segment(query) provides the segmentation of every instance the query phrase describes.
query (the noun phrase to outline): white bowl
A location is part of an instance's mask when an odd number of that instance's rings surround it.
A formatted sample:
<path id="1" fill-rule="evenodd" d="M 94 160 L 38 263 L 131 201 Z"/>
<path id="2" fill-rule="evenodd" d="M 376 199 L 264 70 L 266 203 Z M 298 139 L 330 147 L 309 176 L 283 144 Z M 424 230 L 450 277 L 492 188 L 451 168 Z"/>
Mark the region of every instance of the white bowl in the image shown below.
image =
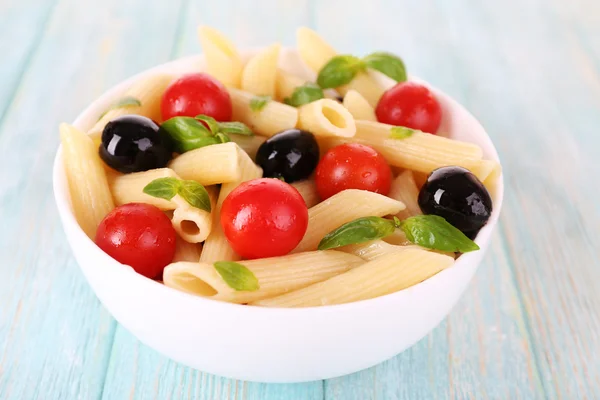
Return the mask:
<path id="1" fill-rule="evenodd" d="M 266 382 L 298 382 L 325 379 L 352 373 L 370 367 L 394 356 L 416 343 L 441 322 L 454 306 L 469 283 L 484 255 L 501 208 L 503 193 L 502 178 L 498 180 L 494 193 L 494 209 L 491 219 L 475 239 L 482 250 L 461 256 L 454 266 L 411 288 L 375 299 L 340 305 L 298 309 L 278 309 L 242 306 L 205 299 L 171 289 L 137 274 L 129 267 L 118 263 L 98 248 L 84 233 L 77 223 L 72 212 L 60 147 L 55 160 L 53 175 L 55 198 L 65 233 L 76 259 L 92 289 L 114 318 L 142 342 L 173 360 L 205 372 L 243 380 Z M 498 159 L 497 152 L 482 126 L 463 107 L 438 90 L 434 90 L 443 107 L 444 115 L 441 130 L 454 138 L 475 143 L 483 147 L 485 158 Z M 193 56 L 164 64 L 135 76 L 109 90 L 80 114 L 73 124 L 86 132 L 98 117 L 132 82 L 155 72 L 178 73 L 200 71 L 204 65 L 203 56 Z M 280 60 L 282 67 L 294 73 L 311 77 L 293 49 L 285 49 Z M 246 58 L 254 52 L 246 51 Z"/>

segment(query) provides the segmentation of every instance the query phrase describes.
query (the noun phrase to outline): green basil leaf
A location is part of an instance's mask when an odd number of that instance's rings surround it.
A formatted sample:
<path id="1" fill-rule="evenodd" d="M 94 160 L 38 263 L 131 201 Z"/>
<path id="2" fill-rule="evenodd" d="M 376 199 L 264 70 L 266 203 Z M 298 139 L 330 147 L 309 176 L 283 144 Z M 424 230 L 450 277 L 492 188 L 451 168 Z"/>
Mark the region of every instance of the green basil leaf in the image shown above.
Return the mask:
<path id="1" fill-rule="evenodd" d="M 420 215 L 407 218 L 402 222 L 400 227 L 409 241 L 426 248 L 450 252 L 459 252 L 464 253 L 481 249 L 478 245 L 466 236 L 459 230 L 449 223 L 442 217 L 434 215 Z"/>
<path id="2" fill-rule="evenodd" d="M 251 270 L 243 265 L 235 262 L 227 261 L 221 261 L 213 263 L 216 270 L 223 279 L 227 285 L 237 291 L 255 291 L 260 288 L 258 280 Z"/>
<path id="3" fill-rule="evenodd" d="M 192 180 L 181 180 L 180 185 L 178 189 L 178 194 L 192 206 L 203 210 L 209 212 L 211 211 L 211 206 L 210 199 L 209 195 L 204 186 L 197 182 Z"/>
<path id="4" fill-rule="evenodd" d="M 395 229 L 394 222 L 390 220 L 374 216 L 355 219 L 339 227 L 325 236 L 320 242 L 318 246 L 318 250 L 326 250 L 352 244 L 362 243 L 382 238 L 391 235 Z"/>
<path id="5" fill-rule="evenodd" d="M 378 71 L 381 72 L 397 82 L 403 82 L 407 80 L 407 77 L 405 65 L 402 59 L 393 54 L 385 52 L 375 52 L 364 57 L 362 61 L 369 67 Z"/>
<path id="6" fill-rule="evenodd" d="M 216 140 L 217 138 L 218 143 L 226 143 L 231 142 L 231 140 L 227 134 L 219 132 L 215 136 Z"/>
<path id="7" fill-rule="evenodd" d="M 141 106 L 142 104 L 140 100 L 131 96 L 125 96 L 117 101 L 113 104 L 99 116 L 98 120 L 102 119 L 108 112 L 114 109 L 123 108 L 127 108 L 137 106 Z"/>
<path id="8" fill-rule="evenodd" d="M 168 136 L 173 145 L 175 151 L 179 153 L 184 153 L 191 150 L 210 145 L 220 143 L 206 127 L 202 122 L 190 117 L 174 117 L 162 123 L 160 130 Z"/>
<path id="9" fill-rule="evenodd" d="M 290 105 L 294 107 L 298 107 L 312 102 L 320 99 L 324 98 L 324 94 L 322 89 L 317 85 L 311 82 L 310 82 L 296 88 L 290 97 L 284 99 L 284 103 Z"/>
<path id="10" fill-rule="evenodd" d="M 339 55 L 332 58 L 319 72 L 317 80 L 317 84 L 322 88 L 336 88 L 350 82 L 356 75 L 359 71 L 365 69 L 365 64 L 357 57 L 350 55 Z"/>
<path id="11" fill-rule="evenodd" d="M 271 101 L 271 97 L 269 96 L 256 96 L 250 100 L 250 106 L 251 110 L 255 112 L 259 112 Z"/>
<path id="12" fill-rule="evenodd" d="M 205 122 L 208 127 L 208 128 L 213 135 L 214 135 L 219 132 L 219 126 L 217 120 L 212 117 L 205 115 L 198 115 L 194 118 L 197 120 Z"/>
<path id="13" fill-rule="evenodd" d="M 391 128 L 391 133 L 390 137 L 393 139 L 397 139 L 400 140 L 408 138 L 412 136 L 416 131 L 416 130 L 406 127 L 399 126 L 395 126 Z"/>
<path id="14" fill-rule="evenodd" d="M 219 133 L 220 132 L 227 134 L 234 134 L 248 136 L 254 136 L 254 134 L 247 125 L 241 122 L 218 122 L 219 129 Z"/>
<path id="15" fill-rule="evenodd" d="M 168 177 L 163 178 L 159 178 L 152 181 L 143 188 L 144 193 L 154 197 L 163 199 L 170 200 L 177 194 L 180 186 L 180 181 L 176 178 Z"/>

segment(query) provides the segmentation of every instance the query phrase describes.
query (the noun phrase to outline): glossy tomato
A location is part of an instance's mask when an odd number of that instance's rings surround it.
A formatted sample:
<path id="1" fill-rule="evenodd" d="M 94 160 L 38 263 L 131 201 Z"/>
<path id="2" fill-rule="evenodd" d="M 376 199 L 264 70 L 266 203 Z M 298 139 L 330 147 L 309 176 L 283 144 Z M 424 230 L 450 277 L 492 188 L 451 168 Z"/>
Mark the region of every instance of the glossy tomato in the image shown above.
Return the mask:
<path id="1" fill-rule="evenodd" d="M 223 230 L 234 251 L 244 258 L 249 259 L 280 256 L 285 255 L 295 248 L 302 239 L 306 231 L 308 223 L 308 211 L 302 196 L 293 186 L 274 178 L 261 178 L 242 183 L 227 196 L 222 205 L 220 219 Z"/>
<path id="2" fill-rule="evenodd" d="M 441 123 L 442 113 L 441 107 L 434 95 L 427 87 L 413 82 L 401 82 L 396 85 L 385 92 L 381 98 L 376 108 L 376 115 L 379 122 L 385 123 L 398 126 L 403 126 L 434 134 L 436 133 Z"/>
<path id="3" fill-rule="evenodd" d="M 219 121 L 230 121 L 232 114 L 232 105 L 230 95 L 224 86 L 217 80 L 207 74 L 201 73 L 184 75 L 170 84 L 164 92 L 161 103 L 161 110 L 163 121 L 176 116 L 183 116 L 194 117 L 201 114 L 207 115 L 212 117 Z"/>
<path id="4" fill-rule="evenodd" d="M 323 156 L 316 169 L 316 184 L 318 193 L 322 200 L 326 199 L 341 191 L 348 189 L 360 189 L 387 195 L 390 189 L 392 176 L 391 169 L 382 155 L 372 148 L 361 144 L 351 143 L 337 146 L 331 149 Z"/>
<path id="5" fill-rule="evenodd" d="M 176 233 L 169 218 L 158 208 L 149 204 L 137 203 L 129 203 L 116 208 L 103 219 L 98 228 L 95 239 L 96 244 L 105 252 L 119 262 L 131 266 L 136 272 L 149 278 L 156 278 L 161 274 L 165 266 L 172 262 L 175 252 Z"/>

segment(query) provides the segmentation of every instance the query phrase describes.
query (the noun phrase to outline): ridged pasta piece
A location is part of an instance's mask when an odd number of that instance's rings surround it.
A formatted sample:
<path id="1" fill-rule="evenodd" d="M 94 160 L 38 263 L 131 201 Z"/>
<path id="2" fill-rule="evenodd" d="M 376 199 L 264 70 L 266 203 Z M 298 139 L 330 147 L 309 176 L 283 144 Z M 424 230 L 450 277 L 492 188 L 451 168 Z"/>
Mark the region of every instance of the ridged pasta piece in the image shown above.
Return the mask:
<path id="1" fill-rule="evenodd" d="M 480 160 L 480 162 L 476 164 L 470 169 L 472 173 L 476 175 L 482 182 L 485 182 L 488 177 L 489 176 L 500 168 L 500 166 L 498 162 L 494 160 Z"/>
<path id="2" fill-rule="evenodd" d="M 192 243 L 199 243 L 205 241 L 212 230 L 213 224 L 212 210 L 215 210 L 217 193 L 217 188 L 214 186 L 208 186 L 206 189 L 209 195 L 211 206 L 211 212 L 200 209 L 192 206 L 185 200 L 178 195 L 174 196 L 172 200 L 177 206 L 173 214 L 172 220 L 172 224 L 175 230 L 183 240 Z"/>
<path id="3" fill-rule="evenodd" d="M 336 89 L 342 96 L 346 96 L 350 90 L 354 90 L 362 95 L 372 107 L 376 107 L 379 100 L 385 91 L 383 87 L 370 75 L 368 71 L 363 71 L 356 74 L 356 75 L 350 83 Z"/>
<path id="4" fill-rule="evenodd" d="M 207 72 L 228 87 L 239 87 L 243 68 L 243 64 L 235 45 L 220 32 L 218 30 L 205 26 L 200 26 L 198 29 L 198 38 L 203 50 L 205 56 L 207 67 Z"/>
<path id="5" fill-rule="evenodd" d="M 384 255 L 406 250 L 412 246 L 405 246 L 393 245 L 381 240 L 375 240 L 368 242 L 340 247 L 337 250 L 349 253 L 357 256 L 367 261 L 371 261 Z"/>
<path id="6" fill-rule="evenodd" d="M 129 106 L 111 109 L 104 114 L 88 132 L 92 139 L 97 140 L 101 137 L 102 131 L 108 122 L 120 116 L 133 114 L 145 116 L 159 123 L 162 122 L 162 117 L 160 107 L 163 93 L 174 77 L 166 74 L 158 74 L 139 81 L 135 83 L 124 93 L 122 97 L 131 97 L 139 100 L 141 106 Z"/>
<path id="7" fill-rule="evenodd" d="M 240 171 L 240 176 L 237 181 L 222 184 L 213 216 L 213 230 L 206 240 L 203 247 L 203 251 L 201 255 L 201 262 L 212 263 L 216 261 L 235 261 L 241 258 L 235 253 L 229 244 L 225 236 L 219 221 L 221 205 L 230 192 L 236 188 L 240 184 L 246 181 L 262 177 L 262 171 L 243 150 L 238 147 L 239 156 L 238 167 Z"/>
<path id="8" fill-rule="evenodd" d="M 63 122 L 60 126 L 60 134 L 63 151 L 63 159 L 71 196 L 74 214 L 81 228 L 94 241 L 97 228 L 105 216 L 114 209 L 114 205 L 102 161 L 99 156 L 97 149 L 94 145 L 92 139 L 76 128 Z"/>
<path id="9" fill-rule="evenodd" d="M 404 232 L 400 229 L 395 229 L 394 233 L 390 235 L 383 238 L 382 240 L 392 245 L 403 246 L 413 245 L 412 244 L 407 238 Z"/>
<path id="10" fill-rule="evenodd" d="M 352 89 L 353 90 L 348 90 L 343 99 L 343 106 L 348 110 L 355 120 L 377 121 L 374 109 L 364 97 L 357 91 Z"/>
<path id="11" fill-rule="evenodd" d="M 321 99 L 299 107 L 298 122 L 298 128 L 311 132 L 317 136 L 323 136 L 342 137 L 346 138 L 354 136 L 356 132 L 356 128 L 354 119 L 348 110 L 337 101 L 329 99 Z"/>
<path id="12" fill-rule="evenodd" d="M 238 167 L 239 163 L 239 148 L 235 143 L 229 142 L 227 143 L 217 144 L 203 147 L 189 151 L 177 157 L 170 162 L 169 166 L 181 179 L 190 180 L 194 180 L 205 186 L 221 183 L 234 182 L 238 180 L 241 172 Z"/>
<path id="13" fill-rule="evenodd" d="M 243 150 L 254 160 L 259 147 L 268 139 L 263 136 L 253 135 L 255 136 L 248 136 L 231 134 L 230 137 L 231 141 L 234 142 Z"/>
<path id="14" fill-rule="evenodd" d="M 305 82 L 305 80 L 278 68 L 276 80 L 276 94 L 275 98 L 282 103 L 286 97 L 287 98 L 291 96 L 297 87 L 302 86 Z"/>
<path id="15" fill-rule="evenodd" d="M 248 61 L 244 68 L 242 73 L 241 88 L 243 90 L 258 95 L 275 97 L 276 91 L 277 66 L 280 49 L 280 44 L 276 43 L 262 50 Z"/>
<path id="16" fill-rule="evenodd" d="M 298 110 L 294 107 L 274 101 L 270 101 L 259 111 L 253 111 L 250 104 L 255 95 L 247 92 L 235 89 L 229 89 L 232 102 L 233 112 L 233 120 L 245 123 L 254 133 L 265 136 L 271 136 L 282 131 L 296 126 L 298 121 Z"/>
<path id="17" fill-rule="evenodd" d="M 346 272 L 310 286 L 279 296 L 258 301 L 250 304 L 269 307 L 308 307 L 340 304 L 374 298 L 393 293 L 408 288 L 429 278 L 441 271 L 453 265 L 454 261 L 451 257 L 419 249 L 411 248 L 405 250 L 384 255 Z"/>
<path id="18" fill-rule="evenodd" d="M 163 278 L 165 285 L 183 291 L 212 299 L 236 303 L 247 303 L 275 296 L 308 286 L 347 271 L 362 264 L 363 260 L 357 256 L 333 250 L 294 254 L 280 257 L 266 258 L 239 262 L 253 272 L 259 283 L 260 288 L 255 291 L 236 291 L 228 286 L 216 271 L 213 265 L 209 263 L 179 263 L 171 264 L 165 268 Z"/>
<path id="19" fill-rule="evenodd" d="M 314 206 L 320 202 L 320 198 L 317 191 L 315 181 L 312 179 L 305 179 L 307 180 L 298 181 L 291 184 L 300 192 L 300 193 L 304 200 L 307 207 L 310 208 Z"/>
<path id="20" fill-rule="evenodd" d="M 299 252 L 315 250 L 325 235 L 342 225 L 355 219 L 368 216 L 379 216 L 394 215 L 404 208 L 404 204 L 398 201 L 379 194 L 367 191 L 354 189 L 348 189 L 338 193 L 326 200 L 309 209 L 309 221 L 307 230 L 302 240 L 294 250 L 293 252 Z"/>
<path id="21" fill-rule="evenodd" d="M 202 246 L 200 243 L 192 243 L 188 242 L 180 237 L 176 237 L 176 241 L 175 254 L 172 263 L 179 262 L 199 262 Z"/>
<path id="22" fill-rule="evenodd" d="M 154 180 L 161 178 L 179 178 L 175 172 L 169 168 L 160 168 L 141 172 L 119 175 L 113 175 L 108 177 L 109 185 L 116 205 L 118 206 L 129 203 L 136 202 L 150 204 L 155 206 L 162 210 L 172 210 L 177 207 L 176 203 L 171 200 L 159 198 L 148 195 L 143 192 L 144 187 Z"/>
<path id="23" fill-rule="evenodd" d="M 408 170 L 405 170 L 396 177 L 393 181 L 388 196 L 404 203 L 406 208 L 395 215 L 401 219 L 405 219 L 409 217 L 423 214 L 418 203 L 419 190 L 416 185 L 414 180 L 412 171 Z"/>
<path id="24" fill-rule="evenodd" d="M 501 165 L 497 162 L 495 162 L 494 167 L 490 173 L 483 181 L 484 186 L 486 187 L 493 199 L 496 195 L 497 181 L 502 173 L 502 169 Z"/>

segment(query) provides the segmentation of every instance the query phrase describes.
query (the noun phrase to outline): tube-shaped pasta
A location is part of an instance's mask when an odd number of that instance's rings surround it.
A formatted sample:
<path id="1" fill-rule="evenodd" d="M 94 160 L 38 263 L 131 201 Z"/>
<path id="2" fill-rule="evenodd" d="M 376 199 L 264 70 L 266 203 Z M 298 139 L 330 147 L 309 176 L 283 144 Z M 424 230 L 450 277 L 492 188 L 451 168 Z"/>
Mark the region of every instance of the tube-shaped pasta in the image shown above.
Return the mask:
<path id="1" fill-rule="evenodd" d="M 484 179 L 483 183 L 489 192 L 492 197 L 495 197 L 497 184 L 496 184 L 498 179 L 502 173 L 502 169 L 501 165 L 497 162 L 495 162 L 494 167 L 488 176 Z"/>
<path id="2" fill-rule="evenodd" d="M 301 27 L 297 29 L 296 35 L 298 52 L 302 60 L 310 69 L 316 73 L 318 73 L 327 62 L 337 54 L 334 48 L 324 41 L 323 38 L 314 31 L 305 27 Z"/>
<path id="3" fill-rule="evenodd" d="M 407 239 L 407 238 L 404 232 L 400 229 L 395 229 L 394 233 L 390 235 L 383 238 L 382 240 L 392 245 L 405 246 L 413 244 Z"/>
<path id="4" fill-rule="evenodd" d="M 206 26 L 198 26 L 198 38 L 204 52 L 207 66 L 207 72 L 228 87 L 239 87 L 240 83 L 243 66 L 241 59 L 237 50 L 233 43 L 217 30 Z"/>
<path id="5" fill-rule="evenodd" d="M 108 180 L 111 191 L 116 205 L 118 206 L 129 203 L 136 202 L 150 204 L 155 206 L 162 210 L 172 210 L 177 207 L 176 203 L 171 200 L 159 198 L 148 195 L 143 192 L 144 187 L 156 179 L 169 177 L 174 178 L 179 178 L 175 172 L 169 168 L 161 168 L 146 171 L 128 174 L 110 176 Z"/>
<path id="6" fill-rule="evenodd" d="M 165 74 L 158 74 L 139 81 L 135 83 L 124 93 L 123 97 L 132 97 L 140 102 L 139 106 L 134 105 L 115 108 L 108 111 L 100 118 L 88 133 L 95 141 L 100 137 L 104 128 L 108 122 L 122 115 L 135 114 L 145 116 L 157 122 L 162 122 L 162 119 L 160 107 L 162 96 L 166 88 L 173 80 L 173 76 Z"/>
<path id="7" fill-rule="evenodd" d="M 267 138 L 263 136 L 253 135 L 255 136 L 248 136 L 231 134 L 230 137 L 231 141 L 234 142 L 243 150 L 254 160 L 256 156 L 258 149 Z"/>
<path id="8" fill-rule="evenodd" d="M 305 82 L 305 80 L 301 78 L 291 74 L 283 70 L 279 69 L 277 72 L 276 83 L 276 99 L 281 102 L 286 98 L 290 97 L 293 93 L 297 87 L 302 86 Z"/>
<path id="9" fill-rule="evenodd" d="M 474 174 L 483 182 L 495 171 L 497 171 L 500 167 L 499 163 L 494 160 L 481 160 L 469 169 Z"/>
<path id="10" fill-rule="evenodd" d="M 356 131 L 355 121 L 349 111 L 337 101 L 329 99 L 321 99 L 299 107 L 298 126 L 301 129 L 307 130 L 318 136 L 351 137 L 355 135 Z"/>
<path id="11" fill-rule="evenodd" d="M 302 288 L 344 272 L 363 263 L 362 259 L 353 255 L 333 250 L 323 251 L 302 253 L 278 257 L 243 261 L 239 262 L 254 273 L 259 283 L 260 288 L 255 291 L 236 291 L 228 286 L 216 271 L 213 265 L 206 263 L 174 263 L 166 267 L 163 274 L 164 285 L 186 292 L 219 300 L 236 303 L 246 303 L 279 295 L 294 290 Z"/>
<path id="12" fill-rule="evenodd" d="M 194 180 L 205 186 L 221 183 L 234 182 L 238 180 L 240 175 L 240 171 L 238 167 L 239 161 L 239 148 L 235 143 L 230 142 L 226 143 L 218 144 L 203 147 L 189 151 L 175 158 L 168 166 L 182 179 Z"/>
<path id="13" fill-rule="evenodd" d="M 294 252 L 299 252 L 315 250 L 323 237 L 330 232 L 344 224 L 360 217 L 394 215 L 404 208 L 404 204 L 396 200 L 391 199 L 383 195 L 367 191 L 354 189 L 348 189 L 338 193 L 326 200 L 309 209 L 309 220 L 307 230 L 302 240 L 294 250 Z"/>
<path id="14" fill-rule="evenodd" d="M 360 93 L 355 90 L 348 90 L 343 99 L 343 106 L 346 107 L 355 120 L 377 121 L 374 109 L 364 97 Z"/>
<path id="15" fill-rule="evenodd" d="M 276 91 L 277 64 L 281 45 L 277 43 L 267 47 L 251 58 L 245 66 L 242 73 L 241 89 L 256 95 L 261 95 L 275 97 Z"/>
<path id="16" fill-rule="evenodd" d="M 340 304 L 363 300 L 377 297 L 400 291 L 423 281 L 454 264 L 454 259 L 447 256 L 414 248 L 409 248 L 401 251 L 389 253 L 329 279 L 304 288 L 283 295 L 254 302 L 253 305 L 272 307 L 307 307 Z"/>
<path id="17" fill-rule="evenodd" d="M 172 220 L 172 224 L 175 230 L 183 240 L 192 243 L 199 243 L 205 241 L 212 229 L 213 223 L 212 213 L 192 206 L 177 194 L 172 200 L 177 206 L 173 214 Z M 213 211 L 216 203 L 217 190 L 215 186 L 206 187 L 211 203 Z"/>
<path id="18" fill-rule="evenodd" d="M 384 89 L 368 71 L 358 72 L 351 82 L 341 87 L 337 88 L 337 91 L 344 96 L 347 95 L 348 91 L 353 90 L 361 94 L 372 107 L 376 107 L 379 100 L 384 93 Z"/>
<path id="19" fill-rule="evenodd" d="M 299 192 L 303 198 L 307 207 L 310 208 L 314 206 L 320 202 L 320 198 L 317 191 L 315 181 L 312 179 L 305 179 L 307 180 L 298 181 L 291 184 L 299 191 Z"/>
<path id="20" fill-rule="evenodd" d="M 396 177 L 392 183 L 388 196 L 404 203 L 406 208 L 395 215 L 402 220 L 415 215 L 421 215 L 422 212 L 418 203 L 419 190 L 416 185 L 414 180 L 412 171 L 408 170 L 405 170 Z"/>
<path id="21" fill-rule="evenodd" d="M 102 220 L 115 207 L 111 195 L 102 161 L 92 140 L 84 133 L 69 124 L 63 123 L 60 127 L 60 135 L 63 148 L 63 158 L 75 217 L 83 231 L 93 240 L 98 226 Z"/>
<path id="22" fill-rule="evenodd" d="M 201 252 L 203 246 L 199 243 L 192 243 L 188 242 L 180 237 L 176 237 L 176 241 L 175 254 L 172 261 L 173 263 L 178 262 L 198 262 Z"/>
<path id="23" fill-rule="evenodd" d="M 277 133 L 290 128 L 296 126 L 298 121 L 298 110 L 294 107 L 274 101 L 269 101 L 261 110 L 253 111 L 250 105 L 251 101 L 255 96 L 251 93 L 235 89 L 228 89 L 231 97 L 233 110 L 232 119 L 238 121 L 245 123 L 251 130 L 257 134 L 270 137 Z"/>
<path id="24" fill-rule="evenodd" d="M 357 256 L 367 261 L 370 261 L 387 254 L 388 254 L 404 250 L 412 246 L 405 246 L 393 245 L 381 240 L 375 240 L 373 241 L 340 247 L 337 250 L 346 252 Z"/>

